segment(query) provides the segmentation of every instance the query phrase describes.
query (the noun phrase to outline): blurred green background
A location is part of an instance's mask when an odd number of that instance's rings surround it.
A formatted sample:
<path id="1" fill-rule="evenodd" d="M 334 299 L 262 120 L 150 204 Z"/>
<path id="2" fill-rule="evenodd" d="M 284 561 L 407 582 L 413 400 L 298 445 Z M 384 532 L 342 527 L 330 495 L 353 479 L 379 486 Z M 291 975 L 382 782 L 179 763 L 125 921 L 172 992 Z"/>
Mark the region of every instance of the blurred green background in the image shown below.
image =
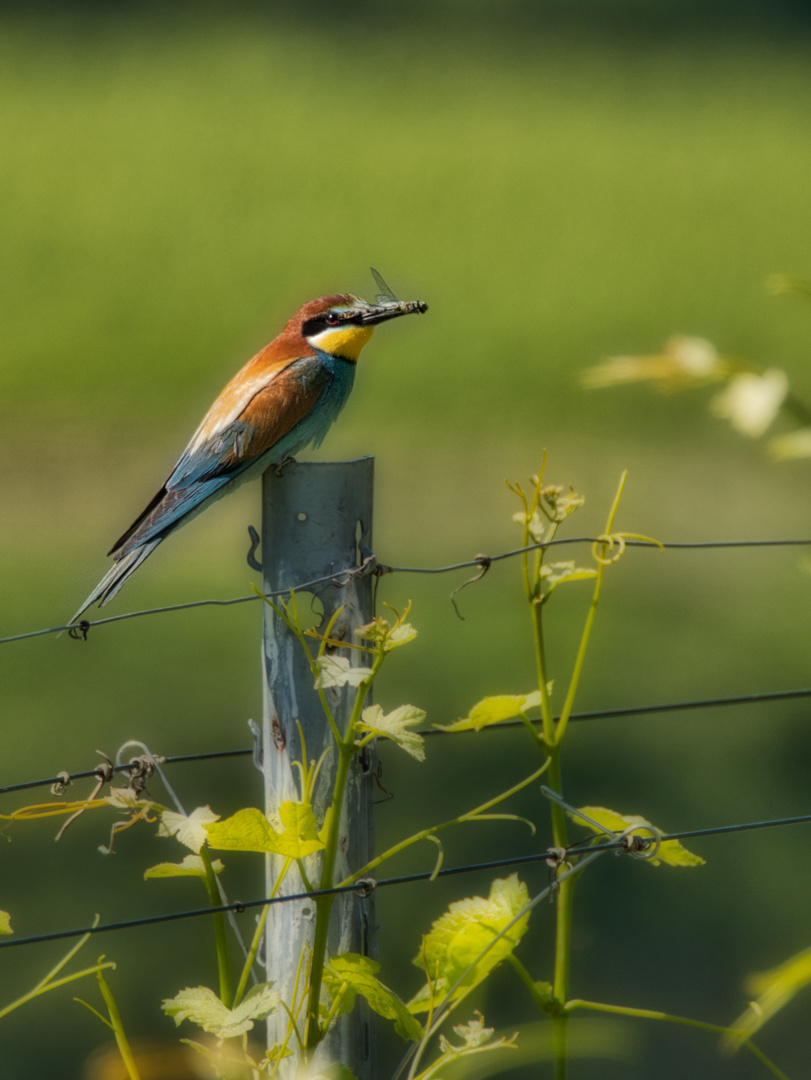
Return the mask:
<path id="1" fill-rule="evenodd" d="M 219 388 L 304 300 L 330 291 L 373 292 L 366 267 L 376 265 L 400 295 L 428 300 L 429 315 L 382 328 L 363 356 L 353 397 L 319 457 L 377 456 L 376 550 L 384 563 L 434 566 L 517 544 L 506 478 L 526 480 L 549 449 L 549 477 L 587 495 L 573 532 L 600 530 L 622 468 L 631 471 L 617 526 L 671 540 L 809 536 L 808 464 L 775 465 L 706 412 L 706 393 L 664 399 L 643 388 L 585 393 L 578 373 L 605 355 L 654 351 L 673 332 L 703 334 L 725 351 L 786 369 L 797 390 L 807 389 L 811 310 L 794 299 L 768 297 L 762 283 L 772 271 L 811 272 L 809 43 L 802 4 L 713 5 L 460 3 L 145 7 L 4 7 L 0 37 L 0 249 L 2 261 L 0 636 L 64 622 L 106 568 L 104 553 L 156 490 Z M 2 646 L 0 676 L 5 733 L 1 784 L 90 767 L 132 737 L 167 755 L 248 746 L 247 718 L 261 714 L 258 604 L 135 620 L 93 632 L 87 644 L 48 637 Z M 743 1008 L 742 978 L 809 944 L 807 835 L 798 828 L 694 842 L 709 865 L 681 873 L 603 859 L 578 888 L 572 992 L 576 995 L 729 1023 Z M 806 686 L 810 578 L 796 549 L 774 551 L 628 554 L 609 575 L 578 706 L 594 708 Z M 678 830 L 808 812 L 809 707 L 799 703 L 584 724 L 571 731 L 566 792 L 575 803 L 604 804 Z M 419 641 L 392 659 L 377 698 L 387 708 L 408 700 L 446 724 L 487 693 L 529 691 L 534 668 L 517 564 L 502 563 L 460 596 L 461 622 L 447 596 L 466 577 L 384 579 L 380 598 L 413 606 Z M 140 881 L 143 868 L 177 853 L 147 833 L 123 835 L 111 859 L 97 854 L 106 829 L 99 819 L 79 821 L 56 847 L 51 822 L 8 830 L 0 899 L 19 935 L 199 904 L 194 884 Z M 384 783 L 396 796 L 378 809 L 380 844 L 473 805 L 531 770 L 526 735 L 504 733 L 432 741 L 423 767 L 383 747 Z M 108 610 L 114 612 L 250 591 L 246 524 L 260 524 L 257 484 L 218 505 L 156 554 Z M 183 986 L 215 980 L 209 926 L 179 925 L 98 938 L 82 954 L 88 963 L 103 950 L 120 965 L 111 981 L 132 1038 L 175 1037 L 158 1004 Z M 4 1080 L 84 1079 L 86 1058 L 106 1033 L 66 990 L 21 1009 L 0 1025 Z M 710 1035 L 626 1023 L 627 1057 L 575 1061 L 574 1080 L 765 1076 L 756 1061 L 722 1058 Z M 380 945 L 389 983 L 408 997 L 422 980 L 409 963 L 424 932 L 452 899 L 490 888 L 485 876 L 380 895 Z M 207 802 L 224 814 L 261 795 L 249 763 L 178 766 L 171 776 L 188 807 Z M 516 826 L 481 827 L 447 838 L 446 864 L 544 847 Z M 761 1043 L 793 1077 L 808 1074 L 807 1003 L 799 1000 L 766 1030 Z M 561 595 L 550 610 L 550 655 L 557 688 L 564 687 L 587 594 Z M 512 1030 L 536 1019 L 511 971 L 500 970 L 478 1002 L 489 1023 Z M 4 1003 L 33 984 L 64 951 L 56 944 L 0 954 Z M 536 978 L 550 978 L 552 911 L 543 907 L 519 953 Z M 247 859 L 227 883 L 233 896 L 259 894 Z M 402 1048 L 384 1039 L 381 1075 L 388 1075 Z M 532 791 L 518 808 L 543 823 L 546 811 Z M 434 849 L 390 869 L 430 867 Z M 4 797 L 5 811 L 41 796 Z M 522 875 L 540 887 L 545 870 Z"/>

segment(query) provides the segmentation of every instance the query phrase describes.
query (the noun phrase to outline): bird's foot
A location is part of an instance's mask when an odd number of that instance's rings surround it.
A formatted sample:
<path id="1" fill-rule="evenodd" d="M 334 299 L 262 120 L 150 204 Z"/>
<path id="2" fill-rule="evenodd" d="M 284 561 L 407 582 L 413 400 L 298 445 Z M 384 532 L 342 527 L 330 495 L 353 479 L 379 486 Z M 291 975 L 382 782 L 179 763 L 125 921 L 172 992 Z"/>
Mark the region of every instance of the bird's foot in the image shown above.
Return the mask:
<path id="1" fill-rule="evenodd" d="M 292 457 L 288 456 L 280 462 L 275 464 L 271 467 L 274 474 L 277 478 L 281 477 L 286 469 L 290 466 L 296 463 L 296 459 Z"/>

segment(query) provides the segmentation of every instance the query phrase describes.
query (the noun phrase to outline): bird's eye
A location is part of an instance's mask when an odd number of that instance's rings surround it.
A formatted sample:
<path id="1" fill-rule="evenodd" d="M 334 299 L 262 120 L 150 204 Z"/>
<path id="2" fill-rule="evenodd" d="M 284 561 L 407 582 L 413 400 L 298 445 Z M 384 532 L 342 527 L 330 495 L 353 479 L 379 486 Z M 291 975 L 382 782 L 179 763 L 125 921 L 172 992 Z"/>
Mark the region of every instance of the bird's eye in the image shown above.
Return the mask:
<path id="1" fill-rule="evenodd" d="M 326 316 L 326 323 L 331 326 L 337 325 L 340 321 L 340 317 L 338 313 L 334 312 L 329 312 Z"/>

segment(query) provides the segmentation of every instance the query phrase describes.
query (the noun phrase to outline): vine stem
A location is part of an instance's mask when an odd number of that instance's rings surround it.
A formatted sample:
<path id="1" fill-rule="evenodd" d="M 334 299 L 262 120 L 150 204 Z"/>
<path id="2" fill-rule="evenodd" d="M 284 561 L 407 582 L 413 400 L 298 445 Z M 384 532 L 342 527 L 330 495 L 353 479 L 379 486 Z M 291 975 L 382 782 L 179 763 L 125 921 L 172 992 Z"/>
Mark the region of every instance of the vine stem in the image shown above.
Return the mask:
<path id="1" fill-rule="evenodd" d="M 97 974 L 102 970 L 108 969 L 112 970 L 116 966 L 114 962 L 108 961 L 79 971 L 58 980 L 50 981 L 49 979 L 43 980 L 31 991 L 25 994 L 0 1010 L 0 1020 L 15 1009 L 43 994 L 71 983 L 91 974 Z"/>
<path id="2" fill-rule="evenodd" d="M 234 996 L 233 1007 L 237 1007 L 243 999 L 252 968 L 261 942 L 270 909 L 269 905 L 265 906 L 257 923 L 253 938 L 244 962 L 242 973 Z M 293 861 L 291 857 L 287 857 L 270 894 L 270 898 L 275 897 Z"/>
<path id="3" fill-rule="evenodd" d="M 530 973 L 517 957 L 512 952 L 506 955 L 507 962 L 512 966 L 526 987 L 541 1011 L 545 1013 L 548 1011 L 549 1000 L 537 987 Z"/>
<path id="4" fill-rule="evenodd" d="M 394 845 L 340 882 L 341 885 L 348 885 L 365 876 L 381 864 L 421 840 L 429 839 L 439 832 L 459 824 L 473 822 L 477 820 L 486 820 L 486 811 L 499 804 L 540 778 L 549 767 L 546 761 L 540 768 L 514 786 L 462 815 L 443 823 L 423 830 Z"/>
<path id="5" fill-rule="evenodd" d="M 569 876 L 558 883 L 556 908 L 555 959 L 553 986 L 553 998 L 562 1006 L 568 999 L 570 963 L 574 876 Z M 554 1080 L 565 1080 L 567 1071 L 567 1052 L 568 1016 L 563 1010 L 552 1014 L 554 1065 Z M 564 850 L 568 845 L 565 811 L 557 804 L 552 802 L 551 811 L 554 845 Z M 562 795 L 562 778 L 560 764 L 560 745 L 557 743 L 549 749 L 550 758 L 549 775 L 550 786 Z"/>
<path id="6" fill-rule="evenodd" d="M 610 542 L 607 538 L 600 549 L 596 580 L 562 710 L 557 724 L 553 719 L 548 691 L 548 677 L 543 634 L 542 555 L 537 559 L 533 575 L 529 576 L 527 556 L 525 556 L 525 580 L 528 598 L 532 606 L 536 662 L 541 700 L 543 743 L 549 756 L 549 785 L 562 796 L 563 792 L 560 750 L 574 703 L 599 601 Z M 555 957 L 553 997 L 558 1007 L 552 1014 L 555 1080 L 566 1080 L 567 1058 L 568 1015 L 565 1009 L 569 990 L 572 920 L 575 875 L 569 875 L 559 883 L 556 910 Z M 568 845 L 566 817 L 562 807 L 554 803 L 550 807 L 554 846 L 565 850 Z M 627 476 L 624 471 L 609 512 L 605 531 L 606 539 L 610 533 Z M 540 497 L 540 479 L 530 508 L 534 510 Z M 558 523 L 553 522 L 550 535 L 554 535 Z"/>
<path id="7" fill-rule="evenodd" d="M 216 912 L 214 916 L 214 921 L 220 992 L 220 999 L 227 1009 L 231 1009 L 233 1005 L 233 992 L 227 942 L 225 917 L 222 912 Z M 214 907 L 221 906 L 221 900 L 213 867 L 207 848 L 202 846 L 199 853 L 205 870 L 205 882 L 210 904 Z"/>
<path id="8" fill-rule="evenodd" d="M 609 545 L 607 540 L 601 546 L 596 579 L 591 601 L 584 626 L 570 682 L 555 733 L 555 741 L 559 744 L 565 734 L 574 703 L 601 592 L 605 569 L 608 564 L 606 556 Z M 608 515 L 605 532 L 606 539 L 609 536 L 627 478 L 627 470 L 621 476 L 618 489 Z"/>
<path id="9" fill-rule="evenodd" d="M 314 939 L 305 1046 L 310 1049 L 317 1045 L 320 1035 L 318 1017 L 321 987 L 325 963 L 328 928 L 334 895 L 319 897 L 316 901 L 316 927 Z M 353 746 L 342 743 L 339 747 L 339 761 L 335 784 L 329 833 L 323 858 L 320 888 L 331 888 L 337 849 L 340 814 L 353 755 Z"/>
<path id="10" fill-rule="evenodd" d="M 332 888 L 344 797 L 351 766 L 356 749 L 355 736 L 367 695 L 385 657 L 385 652 L 382 648 L 373 663 L 371 673 L 358 688 L 345 737 L 336 739 L 339 756 L 331 806 L 332 813 L 323 857 L 320 881 L 320 889 Z M 316 926 L 313 944 L 312 962 L 304 1044 L 308 1050 L 312 1050 L 320 1040 L 319 1008 L 325 961 L 330 916 L 335 895 L 327 895 L 316 899 Z"/>
<path id="11" fill-rule="evenodd" d="M 565 1010 L 569 1012 L 579 1009 L 609 1013 L 636 1018 L 663 1021 L 724 1035 L 735 1034 L 731 1029 L 722 1025 L 716 1025 L 655 1010 L 643 1009 L 624 1006 L 618 1006 L 580 999 L 574 999 L 566 1003 Z M 781 1070 L 749 1039 L 742 1043 L 778 1080 L 789 1080 L 788 1076 Z"/>
<path id="12" fill-rule="evenodd" d="M 100 970 L 96 972 L 100 990 L 107 1008 L 111 1027 L 113 1031 L 118 1049 L 130 1080 L 140 1080 L 140 1074 L 122 1023 L 118 1008 L 112 993 Z"/>

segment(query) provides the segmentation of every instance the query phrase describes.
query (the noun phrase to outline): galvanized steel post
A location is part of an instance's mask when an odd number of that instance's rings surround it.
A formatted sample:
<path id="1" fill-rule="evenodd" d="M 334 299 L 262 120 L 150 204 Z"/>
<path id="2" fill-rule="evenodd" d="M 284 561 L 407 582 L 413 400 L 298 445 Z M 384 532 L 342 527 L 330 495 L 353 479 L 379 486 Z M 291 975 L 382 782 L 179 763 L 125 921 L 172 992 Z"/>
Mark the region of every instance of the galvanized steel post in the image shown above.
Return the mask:
<path id="1" fill-rule="evenodd" d="M 262 567 L 266 594 L 360 565 L 360 544 L 371 546 L 374 458 L 367 457 L 352 462 L 293 463 L 278 476 L 270 469 L 263 478 Z M 262 759 L 266 813 L 271 817 L 282 802 L 300 800 L 300 778 L 292 763 L 302 760 L 301 725 L 309 765 L 328 750 L 312 800 L 319 824 L 331 800 L 338 757 L 302 646 L 269 606 L 265 604 L 263 648 L 264 703 L 262 733 Z M 302 1037 L 306 1024 L 307 1002 L 302 958 L 312 944 L 315 925 L 315 902 L 277 904 L 270 910 L 266 935 L 266 973 L 297 1020 Z M 364 750 L 364 761 L 355 760 L 347 786 L 335 871 L 337 881 L 364 865 L 373 855 L 372 811 L 373 761 Z M 374 1077 L 374 1041 L 368 1012 L 359 998 L 353 1014 L 341 1018 L 315 1055 L 318 1065 L 341 1062 L 361 1080 Z M 372 578 L 352 577 L 344 586 L 319 586 L 297 595 L 302 616 L 310 612 L 313 594 L 323 608 L 322 627 L 339 607 L 344 607 L 331 636 L 355 642 L 354 631 L 372 618 Z M 332 912 L 327 955 L 351 952 L 369 955 L 373 918 L 373 900 L 350 893 L 337 897 Z M 327 690 L 339 730 L 345 730 L 355 690 Z M 269 1018 L 269 1045 L 284 1039 L 289 1017 L 281 1010 Z M 301 877 L 294 865 L 280 888 L 281 895 L 305 891 Z M 300 1051 L 294 1037 L 287 1047 L 293 1054 L 282 1063 L 280 1076 L 294 1075 Z M 283 861 L 280 856 L 267 856 L 267 886 L 269 895 Z M 312 883 L 319 879 L 320 854 L 305 859 L 306 874 Z"/>

